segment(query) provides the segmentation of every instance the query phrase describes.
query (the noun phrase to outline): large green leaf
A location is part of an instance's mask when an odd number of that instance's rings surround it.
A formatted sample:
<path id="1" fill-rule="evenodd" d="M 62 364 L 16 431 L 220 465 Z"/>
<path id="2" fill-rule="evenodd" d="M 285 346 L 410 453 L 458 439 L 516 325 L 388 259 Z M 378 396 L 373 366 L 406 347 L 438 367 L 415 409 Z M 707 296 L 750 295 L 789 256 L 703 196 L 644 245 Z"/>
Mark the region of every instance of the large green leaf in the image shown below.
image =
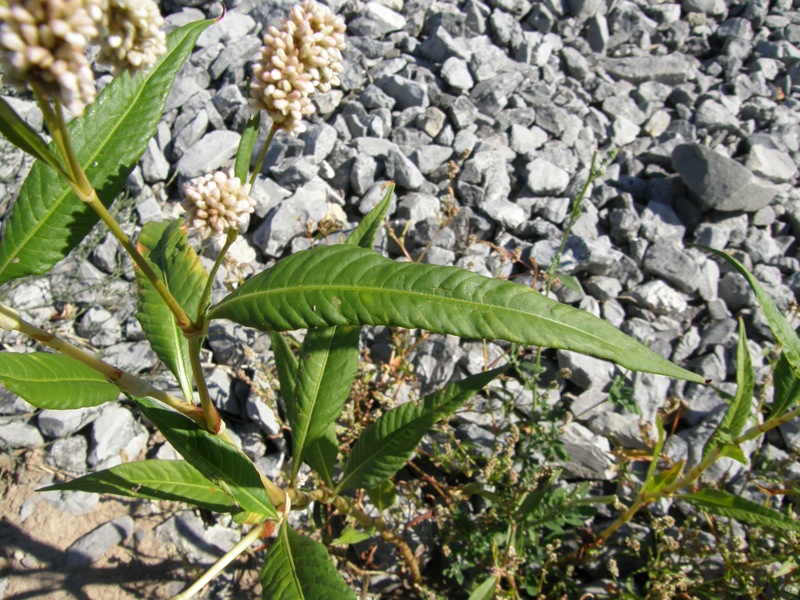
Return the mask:
<path id="1" fill-rule="evenodd" d="M 43 488 L 38 491 L 59 490 L 71 490 L 118 495 L 137 498 L 143 498 L 186 502 L 212 511 L 230 513 L 239 511 L 232 497 L 205 477 L 187 462 L 180 460 L 148 460 L 118 465 L 66 482 Z"/>
<path id="2" fill-rule="evenodd" d="M 208 276 L 199 258 L 189 243 L 182 219 L 172 221 L 152 222 L 144 224 L 138 242 L 138 248 L 143 255 L 148 258 L 155 272 L 186 312 L 192 317 L 197 314 L 201 295 L 207 281 Z M 174 316 L 160 295 L 141 271 L 136 269 L 136 278 L 138 296 L 137 317 L 148 340 L 158 356 L 176 376 L 185 398 L 192 399 L 192 375 L 188 343 L 177 323 Z"/>
<path id="3" fill-rule="evenodd" d="M 355 600 L 355 595 L 338 573 L 324 546 L 308 537 L 298 534 L 284 521 L 279 530 L 277 538 L 269 550 L 260 575 L 262 587 L 262 598 L 266 600 Z"/>
<path id="4" fill-rule="evenodd" d="M 329 429 L 330 424 L 336 421 L 347 398 L 358 367 L 358 348 L 359 328 L 351 326 L 340 327 L 310 328 L 305 337 L 297 370 L 297 377 L 294 397 L 287 404 L 287 416 L 291 427 L 294 444 L 293 449 L 292 478 L 296 477 L 302 460 L 309 446 L 324 438 Z"/>
<path id="5" fill-rule="evenodd" d="M 368 249 L 372 249 L 374 245 L 379 231 L 387 214 L 391 201 L 395 186 L 394 182 L 390 182 L 384 197 L 362 220 L 359 224 L 348 236 L 346 242 L 347 244 L 357 246 Z"/>
<path id="6" fill-rule="evenodd" d="M 317 248 L 292 255 L 249 280 L 210 311 L 210 318 L 225 318 L 260 329 L 282 331 L 302 328 L 360 324 L 401 326 L 480 339 L 501 339 L 524 344 L 567 349 L 614 361 L 628 369 L 655 373 L 702 383 L 703 378 L 675 365 L 611 325 L 585 312 L 556 302 L 529 288 L 511 282 L 484 277 L 458 268 L 391 261 L 369 250 L 348 245 Z"/>
<path id="7" fill-rule="evenodd" d="M 177 72 L 191 52 L 198 35 L 214 21 L 207 20 L 188 24 L 168 35 L 168 51 L 153 68 L 132 77 L 126 74 L 116 77 L 98 96 L 96 102 L 88 107 L 84 115 L 69 122 L 68 129 L 77 158 L 104 204 L 109 205 L 121 190 L 128 176 L 145 150 L 160 121 L 167 97 Z M 40 161 L 33 166 L 22 187 L 0 246 L 0 284 L 25 275 L 46 273 L 84 238 L 98 219 L 94 211 L 80 200 L 49 166 Z"/>
<path id="8" fill-rule="evenodd" d="M 189 463 L 203 475 L 233 497 L 239 507 L 251 513 L 277 519 L 277 514 L 261 481 L 261 476 L 249 459 L 236 448 L 204 430 L 192 421 L 176 412 L 163 408 L 153 401 L 146 398 L 134 399 L 144 414 L 159 430 L 175 449 Z"/>
<path id="9" fill-rule="evenodd" d="M 737 350 L 737 391 L 720 423 L 704 448 L 703 456 L 704 458 L 716 447 L 721 444 L 730 443 L 744 431 L 753 405 L 753 396 L 755 381 L 755 375 L 749 350 L 743 320 L 739 318 L 739 334 Z"/>
<path id="10" fill-rule="evenodd" d="M 296 377 L 298 362 L 291 349 L 284 335 L 278 332 L 270 331 L 270 336 L 273 353 L 275 359 L 279 382 L 281 395 L 290 402 L 295 393 Z"/>
<path id="11" fill-rule="evenodd" d="M 47 164 L 57 171 L 64 171 L 60 160 L 38 133 L 25 122 L 19 116 L 3 98 L 0 98 L 0 132 L 13 144 L 25 152 Z"/>
<path id="12" fill-rule="evenodd" d="M 437 422 L 450 415 L 506 369 L 500 368 L 477 374 L 453 383 L 426 397 L 418 404 L 411 402 L 400 405 L 385 413 L 363 431 L 347 458 L 342 479 L 337 487 L 337 491 L 348 488 L 374 488 L 390 477 L 404 465 L 426 432 Z"/>
<path id="13" fill-rule="evenodd" d="M 35 406 L 47 409 L 73 409 L 96 406 L 117 399 L 120 393 L 118 388 L 96 371 L 74 359 L 63 355 L 40 352 L 22 354 L 3 351 L 0 355 L 0 380 L 6 388 Z"/>
<path id="14" fill-rule="evenodd" d="M 757 279 L 737 260 L 724 252 L 707 247 L 699 246 L 705 250 L 714 254 L 725 260 L 743 275 L 754 291 L 771 330 L 782 347 L 783 353 L 789 364 L 798 376 L 800 376 L 800 338 L 779 310 L 772 299 Z"/>
<path id="15" fill-rule="evenodd" d="M 800 522 L 772 509 L 721 490 L 705 489 L 694 493 L 676 495 L 675 498 L 689 503 L 706 512 L 722 516 L 736 519 L 742 522 L 754 525 L 771 527 L 786 530 L 800 532 Z"/>

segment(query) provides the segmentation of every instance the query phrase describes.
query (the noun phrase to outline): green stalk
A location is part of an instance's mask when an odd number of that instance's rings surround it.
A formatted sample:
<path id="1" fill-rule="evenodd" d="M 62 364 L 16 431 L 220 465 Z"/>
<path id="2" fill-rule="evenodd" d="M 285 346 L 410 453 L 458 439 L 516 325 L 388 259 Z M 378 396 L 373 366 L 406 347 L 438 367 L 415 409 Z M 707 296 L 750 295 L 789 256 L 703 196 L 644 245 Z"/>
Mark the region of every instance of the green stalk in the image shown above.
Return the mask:
<path id="1" fill-rule="evenodd" d="M 246 535 L 229 551 L 225 554 L 216 562 L 198 579 L 187 589 L 174 597 L 173 600 L 188 600 L 196 595 L 234 560 L 241 554 L 248 550 L 253 543 L 259 538 L 263 529 L 263 523 L 256 526 Z"/>
<path id="2" fill-rule="evenodd" d="M 187 336 L 189 348 L 190 361 L 194 379 L 200 399 L 203 412 L 208 430 L 216 435 L 220 433 L 224 425 L 218 411 L 211 400 L 200 361 L 200 348 L 201 336 L 198 334 Z"/>
<path id="3" fill-rule="evenodd" d="M 206 309 L 210 303 L 214 280 L 227 252 L 238 237 L 238 229 L 230 228 L 227 232 L 226 240 L 212 268 L 200 298 L 198 307 L 198 311 L 195 322 L 199 330 L 203 330 Z"/>
<path id="4" fill-rule="evenodd" d="M 255 166 L 250 178 L 249 183 L 252 187 L 254 185 L 265 159 L 267 151 L 275 134 L 279 128 L 277 124 L 273 123 L 267 138 L 259 153 Z"/>
<path id="5" fill-rule="evenodd" d="M 98 372 L 119 388 L 124 393 L 134 396 L 147 396 L 157 400 L 185 415 L 204 428 L 206 421 L 199 407 L 154 387 L 148 382 L 134 375 L 121 370 L 68 342 L 22 319 L 17 311 L 0 303 L 0 328 L 18 331 L 44 345 L 76 360 Z"/>
<path id="6" fill-rule="evenodd" d="M 67 164 L 70 176 L 67 182 L 79 198 L 93 209 L 130 256 L 159 294 L 175 317 L 177 325 L 185 332 L 193 332 L 197 328 L 163 282 L 155 273 L 147 260 L 143 257 L 99 198 L 78 161 L 71 143 L 60 104 L 56 101 L 54 111 L 45 99 L 38 93 L 36 98 L 48 127 L 55 142 Z"/>

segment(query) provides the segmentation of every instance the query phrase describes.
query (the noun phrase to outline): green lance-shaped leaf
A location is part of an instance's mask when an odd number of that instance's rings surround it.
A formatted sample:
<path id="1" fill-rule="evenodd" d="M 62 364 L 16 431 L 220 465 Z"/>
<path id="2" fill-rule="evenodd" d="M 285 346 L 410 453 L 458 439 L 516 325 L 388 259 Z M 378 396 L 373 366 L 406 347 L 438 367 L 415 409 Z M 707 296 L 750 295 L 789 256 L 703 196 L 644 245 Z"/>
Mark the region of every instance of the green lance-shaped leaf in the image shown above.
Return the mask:
<path id="1" fill-rule="evenodd" d="M 189 243 L 182 219 L 174 221 L 150 222 L 143 226 L 138 242 L 138 249 L 150 262 L 156 274 L 189 315 L 197 315 L 201 295 L 206 283 L 208 276 L 199 258 Z M 185 398 L 192 399 L 192 376 L 188 343 L 177 323 L 174 316 L 160 295 L 141 271 L 137 268 L 136 275 L 138 298 L 136 315 L 149 342 L 158 356 L 176 376 Z"/>
<path id="2" fill-rule="evenodd" d="M 774 398 L 770 418 L 777 418 L 795 406 L 800 400 L 800 377 L 791 367 L 788 361 L 782 352 L 776 364 L 773 375 L 774 389 Z"/>
<path id="3" fill-rule="evenodd" d="M 0 354 L 0 380 L 6 388 L 35 406 L 47 409 L 75 409 L 95 406 L 118 399 L 119 389 L 96 371 L 74 359 L 63 355 L 38 352 L 24 354 L 4 352 Z"/>
<path id="4" fill-rule="evenodd" d="M 287 416 L 292 429 L 294 444 L 292 470 L 292 478 L 296 477 L 301 463 L 309 446 L 324 438 L 329 429 L 330 424 L 336 421 L 347 398 L 358 367 L 358 347 L 359 327 L 338 327 L 310 328 L 306 335 L 298 364 L 294 398 L 287 402 Z"/>
<path id="5" fill-rule="evenodd" d="M 737 351 L 737 391 L 720 423 L 711 437 L 705 445 L 703 453 L 704 458 L 716 447 L 721 444 L 727 444 L 731 442 L 744 431 L 752 408 L 755 377 L 743 321 L 739 318 L 739 333 Z"/>
<path id="6" fill-rule="evenodd" d="M 585 312 L 556 302 L 529 288 L 511 282 L 484 277 L 458 268 L 391 261 L 369 250 L 347 245 L 317 248 L 292 255 L 249 280 L 210 311 L 210 318 L 225 318 L 263 330 L 279 331 L 337 325 L 386 325 L 422 329 L 476 339 L 500 339 L 525 344 L 572 350 L 613 361 L 630 370 L 650 372 L 702 383 L 703 378 L 675 365 L 611 325 Z"/>
<path id="7" fill-rule="evenodd" d="M 206 431 L 189 419 L 173 411 L 163 408 L 153 401 L 146 398 L 135 398 L 136 402 L 144 414 L 158 429 L 182 457 L 203 475 L 232 496 L 239 507 L 251 513 L 277 518 L 277 513 L 269 498 L 256 468 L 238 449 Z"/>
<path id="8" fill-rule="evenodd" d="M 411 454 L 419 444 L 423 436 L 435 423 L 452 414 L 462 405 L 504 371 L 505 367 L 477 374 L 449 384 L 438 391 L 423 398 L 419 404 L 408 402 L 385 413 L 363 431 L 347 458 L 342 479 L 336 488 L 337 492 L 347 488 L 375 488 L 405 465 Z"/>
<path id="9" fill-rule="evenodd" d="M 240 511 L 232 497 L 221 488 L 210 481 L 187 462 L 180 460 L 148 460 L 122 464 L 62 483 L 43 488 L 38 491 L 67 490 L 119 495 L 129 497 L 184 502 L 216 512 L 235 513 Z"/>
<path id="10" fill-rule="evenodd" d="M 724 252 L 707 247 L 699 246 L 701 248 L 716 255 L 725 260 L 743 275 L 754 291 L 771 330 L 782 347 L 784 356 L 795 373 L 800 377 L 800 338 L 779 310 L 772 299 L 757 279 L 737 260 Z"/>
<path id="11" fill-rule="evenodd" d="M 260 128 L 261 120 L 261 112 L 259 111 L 250 118 L 241 134 L 240 142 L 236 154 L 234 168 L 234 175 L 243 183 L 247 183 L 252 155 L 256 144 Z"/>
<path id="12" fill-rule="evenodd" d="M 86 108 L 84 115 L 71 121 L 67 126 L 77 158 L 103 203 L 108 207 L 118 194 L 143 153 L 159 122 L 176 73 L 190 54 L 198 35 L 214 21 L 206 20 L 186 25 L 168 35 L 167 52 L 149 71 L 137 73 L 134 77 L 124 74 L 114 79 L 99 95 L 95 103 Z M 69 253 L 89 232 L 98 219 L 94 211 L 79 199 L 64 181 L 44 162 L 36 162 L 30 171 L 20 191 L 0 246 L 0 284 L 31 274 L 44 274 Z"/>
<path id="13" fill-rule="evenodd" d="M 336 434 L 336 422 L 331 422 L 322 435 L 308 446 L 304 459 L 321 478 L 324 483 L 329 487 L 333 487 L 333 473 L 338 453 L 338 440 Z"/>
<path id="14" fill-rule="evenodd" d="M 495 593 L 497 582 L 497 577 L 489 577 L 480 584 L 469 596 L 468 600 L 493 600 L 495 597 Z"/>
<path id="15" fill-rule="evenodd" d="M 705 489 L 694 493 L 675 495 L 676 499 L 685 501 L 706 512 L 735 519 L 753 525 L 771 527 L 784 530 L 800 532 L 800 522 L 777 511 L 743 498 L 721 490 Z"/>
<path id="16" fill-rule="evenodd" d="M 366 215 L 359 224 L 348 236 L 346 242 L 347 244 L 367 249 L 372 249 L 374 245 L 379 231 L 388 212 L 395 187 L 394 182 L 391 182 L 387 188 L 384 198 Z"/>
<path id="17" fill-rule="evenodd" d="M 262 598 L 266 600 L 355 600 L 355 594 L 346 584 L 337 571 L 325 547 L 321 544 L 292 530 L 285 520 L 280 527 L 277 538 L 269 549 L 260 576 L 262 587 Z"/>
<path id="18" fill-rule="evenodd" d="M 57 171 L 64 171 L 61 162 L 57 156 L 35 130 L 23 120 L 19 116 L 4 99 L 0 97 L 0 133 L 16 146 L 33 157 L 42 161 Z"/>

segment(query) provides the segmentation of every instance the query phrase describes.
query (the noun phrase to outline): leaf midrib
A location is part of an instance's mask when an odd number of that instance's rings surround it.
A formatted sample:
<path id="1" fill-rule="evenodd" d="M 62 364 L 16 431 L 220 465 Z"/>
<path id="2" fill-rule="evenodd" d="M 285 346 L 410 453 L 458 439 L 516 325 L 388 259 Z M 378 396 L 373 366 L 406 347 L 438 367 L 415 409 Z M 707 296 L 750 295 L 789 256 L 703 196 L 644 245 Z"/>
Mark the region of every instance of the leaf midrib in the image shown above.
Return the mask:
<path id="1" fill-rule="evenodd" d="M 552 319 L 530 312 L 501 305 L 490 304 L 448 296 L 440 296 L 433 294 L 393 288 L 365 286 L 355 286 L 342 284 L 328 285 L 315 284 L 313 285 L 301 285 L 293 287 L 283 287 L 279 289 L 248 292 L 224 300 L 209 312 L 209 318 L 214 318 L 214 314 L 219 310 L 240 300 L 273 295 L 287 294 L 296 291 L 308 292 L 341 290 L 343 292 L 371 292 L 390 293 L 394 295 L 403 295 L 410 298 L 432 298 L 472 308 L 490 308 L 494 310 L 505 311 L 514 315 L 529 317 L 562 326 L 580 334 L 589 336 L 606 346 L 616 347 L 609 344 L 602 338 L 566 323 Z M 533 289 L 529 291 L 538 294 Z M 543 299 L 547 300 L 543 295 Z"/>
<path id="2" fill-rule="evenodd" d="M 24 235 L 21 241 L 17 243 L 14 253 L 8 257 L 6 261 L 0 264 L 0 274 L 4 273 L 9 265 L 16 258 L 23 247 L 43 228 L 45 224 L 57 210 L 72 191 L 68 184 L 64 183 L 64 190 L 53 203 L 49 210 L 45 211 L 45 218 L 39 220 L 36 226 L 30 230 L 29 235 Z M 125 118 L 120 118 L 107 137 L 105 142 L 101 148 L 105 148 L 109 140 L 113 138 L 115 132 L 120 128 L 122 123 L 129 115 L 147 87 L 147 83 L 160 71 L 156 69 L 149 73 L 143 82 L 138 93 L 134 96 L 136 100 L 130 103 L 128 109 L 123 113 Z M 162 63 L 176 51 L 187 36 L 183 36 L 180 40 L 178 40 L 172 50 L 162 58 Z M 85 164 L 92 164 L 101 153 L 99 146 L 97 150 Z M 166 104 L 166 97 L 164 101 Z"/>

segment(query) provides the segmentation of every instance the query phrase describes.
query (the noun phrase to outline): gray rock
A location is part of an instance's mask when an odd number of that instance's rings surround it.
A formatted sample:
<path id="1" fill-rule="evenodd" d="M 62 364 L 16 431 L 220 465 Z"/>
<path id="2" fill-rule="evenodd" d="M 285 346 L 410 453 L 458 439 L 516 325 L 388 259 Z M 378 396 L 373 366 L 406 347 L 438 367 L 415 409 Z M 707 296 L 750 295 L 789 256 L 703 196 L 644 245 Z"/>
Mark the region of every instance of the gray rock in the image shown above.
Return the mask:
<path id="1" fill-rule="evenodd" d="M 110 467 L 125 461 L 135 460 L 145 447 L 148 439 L 148 434 L 140 423 L 136 421 L 129 410 L 116 404 L 109 404 L 104 407 L 92 426 L 92 448 L 88 458 L 88 463 L 92 466 Z"/>
<path id="2" fill-rule="evenodd" d="M 643 269 L 671 284 L 680 291 L 687 293 L 691 293 L 697 290 L 700 280 L 700 271 L 697 263 L 693 256 L 687 252 L 685 248 L 675 240 L 666 239 L 661 241 L 657 241 L 648 247 L 643 263 Z"/>
<path id="3" fill-rule="evenodd" d="M 24 414 L 33 412 L 36 408 L 15 394 L 0 385 L 0 415 L 11 415 Z"/>
<path id="4" fill-rule="evenodd" d="M 605 410 L 589 421 L 588 428 L 598 435 L 613 440 L 624 448 L 632 448 L 646 450 L 652 447 L 653 439 L 643 440 L 643 434 L 644 430 L 636 417 L 628 414 L 622 414 Z"/>
<path id="5" fill-rule="evenodd" d="M 216 130 L 206 134 L 196 143 L 188 148 L 176 165 L 177 172 L 188 178 L 197 177 L 213 171 L 231 163 L 235 155 L 241 137 L 239 133 L 225 130 Z"/>
<path id="6" fill-rule="evenodd" d="M 592 387 L 601 389 L 610 383 L 616 369 L 613 363 L 575 352 L 558 349 L 557 353 L 559 369 L 570 369 L 570 380 L 583 390 Z"/>
<path id="7" fill-rule="evenodd" d="M 206 339 L 214 354 L 214 359 L 217 364 L 235 367 L 240 365 L 246 358 L 249 351 L 258 354 L 265 352 L 269 349 L 269 337 L 252 329 L 227 321 L 215 321 L 209 325 L 209 331 Z"/>
<path id="8" fill-rule="evenodd" d="M 86 471 L 86 464 L 88 449 L 88 444 L 85 437 L 79 435 L 55 440 L 49 449 L 46 458 L 47 463 L 57 468 L 68 472 L 75 475 L 83 475 Z"/>
<path id="9" fill-rule="evenodd" d="M 89 566 L 93 562 L 101 557 L 112 548 L 124 542 L 132 535 L 134 527 L 133 518 L 127 515 L 123 515 L 98 527 L 80 538 L 68 547 L 64 556 L 65 564 L 68 569 L 78 569 Z"/>
<path id="10" fill-rule="evenodd" d="M 454 153 L 451 147 L 433 144 L 430 144 L 417 149 L 411 154 L 411 159 L 423 175 L 429 175 L 433 173 L 448 161 Z"/>
<path id="11" fill-rule="evenodd" d="M 223 554 L 231 549 L 240 538 L 239 531 L 217 524 L 206 527 L 201 518 L 190 511 L 185 511 L 171 517 L 155 529 L 156 536 L 165 543 L 173 547 L 183 556 L 194 564 L 209 565 L 217 561 Z"/>
<path id="12" fill-rule="evenodd" d="M 40 431 L 46 436 L 52 438 L 63 438 L 71 435 L 97 418 L 101 409 L 96 407 L 67 410 L 54 410 L 46 409 L 41 411 L 37 417 L 37 423 Z"/>
<path id="13" fill-rule="evenodd" d="M 639 300 L 644 307 L 650 310 L 657 315 L 670 315 L 681 316 L 686 310 L 688 306 L 686 297 L 672 288 L 666 282 L 659 280 L 653 280 L 636 287 L 632 292 L 635 297 Z"/>
<path id="14" fill-rule="evenodd" d="M 137 373 L 151 369 L 158 364 L 158 357 L 147 342 L 143 341 L 139 342 L 121 342 L 105 348 L 101 353 L 102 358 L 121 370 L 133 373 Z"/>
<path id="15" fill-rule="evenodd" d="M 44 443 L 42 436 L 36 427 L 28 424 L 25 420 L 15 419 L 7 417 L 0 417 L 0 445 L 9 448 L 32 448 L 40 446 Z"/>
<path id="16" fill-rule="evenodd" d="M 636 84 L 650 81 L 654 81 L 669 85 L 679 85 L 696 77 L 695 63 L 687 57 L 677 53 L 664 56 L 635 56 L 607 59 L 602 63 L 605 69 L 614 79 L 621 79 Z"/>
<path id="17" fill-rule="evenodd" d="M 564 170 L 544 159 L 535 159 L 527 165 L 526 169 L 528 173 L 526 180 L 528 188 L 536 195 L 545 196 L 556 196 L 564 192 L 569 184 L 570 178 L 569 174 Z"/>
<path id="18" fill-rule="evenodd" d="M 237 39 L 225 44 L 223 49 L 211 64 L 208 71 L 212 79 L 217 79 L 221 77 L 225 71 L 232 67 L 236 77 L 242 77 L 236 70 L 237 66 L 242 65 L 244 62 L 258 58 L 261 42 L 257 36 L 250 36 L 248 35 Z"/>
<path id="19" fill-rule="evenodd" d="M 271 212 L 253 235 L 253 243 L 263 251 L 267 256 L 277 258 L 283 253 L 293 238 L 305 234 L 308 222 L 315 224 L 325 217 L 328 211 L 327 204 L 327 189 L 317 185 L 315 181 L 311 181 L 296 191 L 294 195 L 286 199 Z"/>
<path id="20" fill-rule="evenodd" d="M 391 32 L 398 31 L 404 29 L 406 25 L 406 19 L 404 16 L 385 5 L 377 2 L 368 2 L 359 13 L 359 16 L 348 24 L 348 31 L 349 35 L 363 36 L 371 38 L 380 38 Z"/>
<path id="21" fill-rule="evenodd" d="M 719 298 L 723 300 L 730 311 L 735 312 L 743 308 L 748 307 L 757 306 L 757 301 L 754 292 L 742 275 L 737 272 L 730 272 L 723 275 L 720 280 L 718 288 Z"/>
<path id="22" fill-rule="evenodd" d="M 612 137 L 612 142 L 617 146 L 625 146 L 635 141 L 640 133 L 640 127 L 625 117 L 619 116 L 613 119 L 611 127 Z"/>
<path id="23" fill-rule="evenodd" d="M 651 242 L 667 240 L 680 241 L 684 237 L 686 229 L 676 211 L 670 205 L 655 201 L 651 201 L 647 205 L 641 216 L 641 232 L 643 237 Z"/>
<path id="24" fill-rule="evenodd" d="M 397 100 L 396 109 L 401 110 L 412 107 L 417 107 L 426 108 L 430 103 L 427 86 L 419 82 L 397 75 L 392 75 L 381 78 L 375 82 L 384 92 Z"/>
<path id="25" fill-rule="evenodd" d="M 612 467 L 615 461 L 610 451 L 610 445 L 607 439 L 597 435 L 584 426 L 576 422 L 572 422 L 563 428 L 560 440 L 564 451 L 569 457 L 569 461 L 557 461 L 552 464 L 563 467 L 568 477 L 576 477 L 582 479 L 612 480 L 616 474 Z"/>
<path id="26" fill-rule="evenodd" d="M 399 187 L 411 190 L 417 190 L 422 186 L 425 180 L 422 174 L 415 164 L 398 149 L 394 148 L 388 152 L 387 159 L 385 163 L 386 176 L 391 179 L 394 179 Z"/>
<path id="27" fill-rule="evenodd" d="M 76 326 L 76 332 L 80 335 L 88 340 L 93 346 L 100 347 L 105 347 L 119 342 L 121 337 L 121 324 L 115 315 L 100 307 L 91 307 L 83 316 Z"/>
<path id="28" fill-rule="evenodd" d="M 148 143 L 147 148 L 140 161 L 143 177 L 148 183 L 152 183 L 166 180 L 169 175 L 170 163 L 165 157 L 155 138 L 151 138 Z"/>
<path id="29" fill-rule="evenodd" d="M 306 156 L 310 157 L 313 162 L 318 165 L 329 156 L 335 145 L 337 137 L 335 129 L 331 126 L 324 123 L 308 124 L 305 132 L 301 134 L 300 139 L 305 143 L 304 152 Z"/>
<path id="30" fill-rule="evenodd" d="M 474 81 L 468 67 L 467 62 L 460 58 L 454 56 L 447 59 L 442 66 L 440 72 L 442 78 L 450 87 L 462 92 L 470 91 L 474 85 Z"/>
<path id="31" fill-rule="evenodd" d="M 697 204 L 701 210 L 707 211 L 712 209 L 725 212 L 739 211 L 754 212 L 768 205 L 778 191 L 777 187 L 757 179 L 746 167 L 699 144 L 682 144 L 675 147 L 672 154 L 672 164 L 684 182 L 694 194 Z"/>
<path id="32" fill-rule="evenodd" d="M 794 162 L 786 152 L 759 144 L 751 147 L 744 165 L 751 170 L 754 174 L 776 183 L 791 182 L 795 177 L 797 168 Z"/>

